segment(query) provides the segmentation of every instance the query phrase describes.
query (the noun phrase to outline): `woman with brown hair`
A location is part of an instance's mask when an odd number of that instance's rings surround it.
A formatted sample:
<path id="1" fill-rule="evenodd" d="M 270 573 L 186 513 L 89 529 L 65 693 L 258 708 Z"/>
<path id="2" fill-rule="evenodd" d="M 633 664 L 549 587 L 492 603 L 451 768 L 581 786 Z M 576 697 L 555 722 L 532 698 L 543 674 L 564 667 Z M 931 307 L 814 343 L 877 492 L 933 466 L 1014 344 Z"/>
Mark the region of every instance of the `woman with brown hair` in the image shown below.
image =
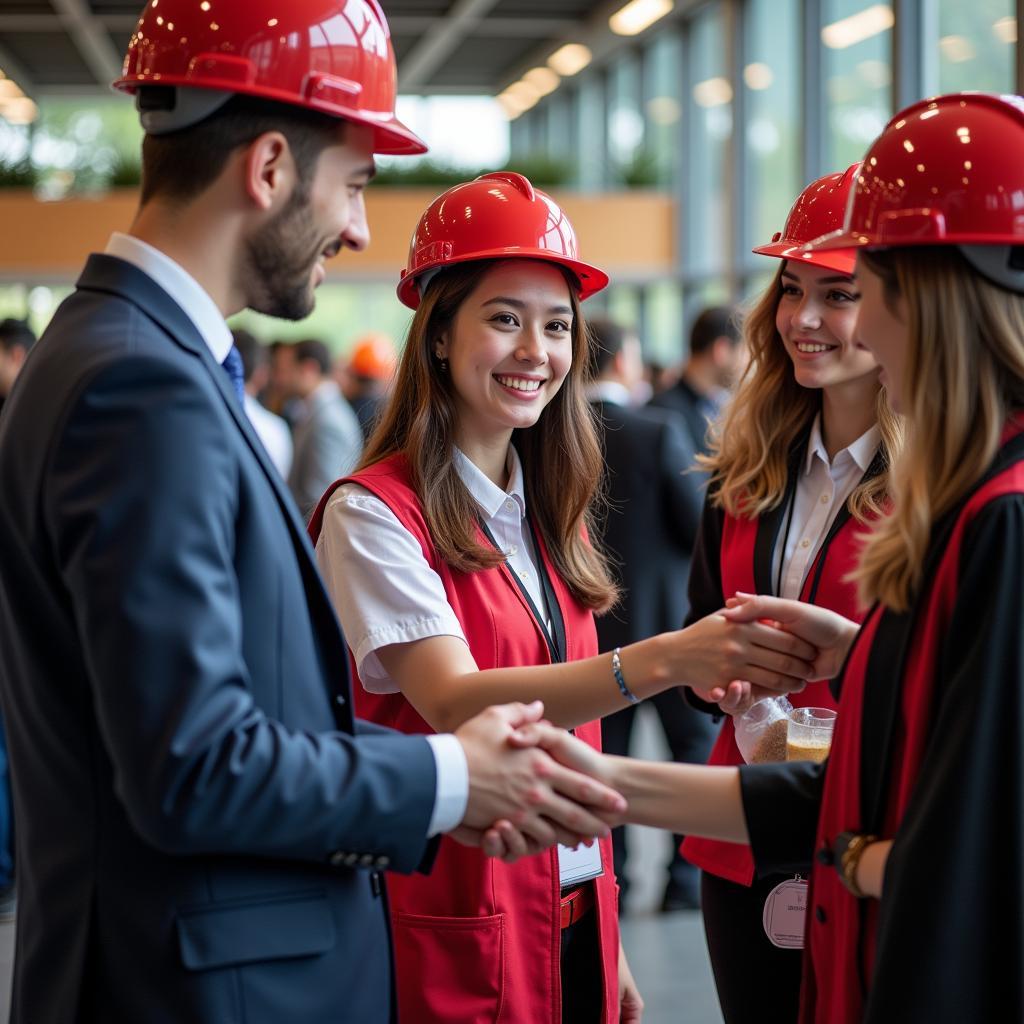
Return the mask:
<path id="1" fill-rule="evenodd" d="M 604 273 L 578 260 L 573 229 L 558 206 L 520 175 L 500 173 L 457 186 L 430 204 L 415 233 L 398 296 L 415 311 L 391 399 L 358 470 L 325 496 L 311 525 L 319 560 L 352 649 L 359 679 L 357 710 L 364 717 L 412 732 L 448 730 L 497 700 L 542 698 L 549 718 L 598 748 L 599 716 L 677 684 L 712 686 L 738 677 L 772 688 L 801 686 L 812 648 L 760 623 L 738 629 L 718 614 L 684 632 L 668 633 L 598 657 L 593 613 L 610 607 L 616 596 L 602 555 L 589 544 L 587 529 L 602 459 L 583 390 L 587 340 L 579 303 L 608 283 Z M 642 1005 L 620 952 L 609 842 L 578 850 L 563 847 L 507 864 L 443 839 L 430 876 L 390 879 L 400 1014 L 418 1024 L 446 1021 L 614 1022 L 639 1020 Z M 506 826 L 500 833 L 513 851 L 524 852 L 523 838 Z"/>
<path id="2" fill-rule="evenodd" d="M 628 798 L 630 820 L 749 844 L 759 870 L 788 870 L 813 854 L 800 1018 L 803 1024 L 936 1024 L 1024 1020 L 1024 641 L 1024 217 L 1024 102 L 1020 98 L 957 93 L 920 102 L 896 115 L 866 155 L 843 231 L 814 242 L 813 251 L 855 247 L 861 300 L 856 331 L 882 366 L 882 380 L 906 425 L 906 440 L 890 471 L 891 510 L 870 531 L 855 577 L 862 601 L 872 606 L 861 626 L 824 608 L 772 597 L 742 595 L 727 616 L 738 620 L 768 617 L 819 647 L 818 673 L 834 680 L 840 708 L 827 764 L 798 763 L 722 768 L 646 764 L 605 758 L 553 730 L 544 741 L 562 760 L 607 780 Z"/>
<path id="3" fill-rule="evenodd" d="M 776 595 L 822 605 L 855 620 L 860 617 L 855 588 L 848 577 L 856 565 L 860 535 L 881 513 L 886 500 L 888 459 L 899 452 L 902 428 L 879 382 L 879 368 L 874 356 L 854 339 L 859 298 L 852 251 L 799 254 L 804 243 L 840 227 L 859 164 L 812 182 L 796 200 L 782 232 L 754 252 L 780 260 L 776 274 L 743 323 L 749 362 L 734 399 L 712 434 L 712 451 L 702 462 L 711 477 L 690 578 L 690 623 L 716 611 L 738 591 Z M 765 911 L 779 893 L 798 894 L 807 885 L 788 874 L 756 875 L 749 847 L 691 836 L 682 845 L 683 856 L 701 869 L 701 910 L 720 1003 L 726 1024 L 792 1023 L 797 1017 L 800 979 L 800 949 L 789 928 L 777 928 Z M 735 738 L 734 718 L 727 715 L 708 763 L 735 766 L 744 762 Z M 795 706 L 836 708 L 826 681 L 816 681 L 790 698 Z M 729 697 L 721 707 L 734 715 L 746 709 Z M 720 714 L 719 705 L 704 705 L 703 709 Z"/>

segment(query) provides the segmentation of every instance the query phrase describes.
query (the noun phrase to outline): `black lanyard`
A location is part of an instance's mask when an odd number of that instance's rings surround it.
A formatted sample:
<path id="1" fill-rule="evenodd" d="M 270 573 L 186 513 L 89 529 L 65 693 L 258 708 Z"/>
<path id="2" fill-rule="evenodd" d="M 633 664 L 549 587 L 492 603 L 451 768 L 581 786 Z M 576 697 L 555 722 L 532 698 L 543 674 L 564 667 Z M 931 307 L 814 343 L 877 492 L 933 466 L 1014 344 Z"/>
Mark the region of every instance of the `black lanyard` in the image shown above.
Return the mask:
<path id="1" fill-rule="evenodd" d="M 543 596 L 551 621 L 551 630 L 547 625 L 547 619 L 537 607 L 528 589 L 506 558 L 503 564 L 525 600 L 547 644 L 551 663 L 565 662 L 567 657 L 565 626 L 559 603 L 547 571 L 538 537 L 531 521 L 527 516 L 527 521 L 536 556 L 536 567 L 541 584 Z M 485 535 L 494 549 L 504 554 L 482 517 L 478 521 L 481 530 Z"/>

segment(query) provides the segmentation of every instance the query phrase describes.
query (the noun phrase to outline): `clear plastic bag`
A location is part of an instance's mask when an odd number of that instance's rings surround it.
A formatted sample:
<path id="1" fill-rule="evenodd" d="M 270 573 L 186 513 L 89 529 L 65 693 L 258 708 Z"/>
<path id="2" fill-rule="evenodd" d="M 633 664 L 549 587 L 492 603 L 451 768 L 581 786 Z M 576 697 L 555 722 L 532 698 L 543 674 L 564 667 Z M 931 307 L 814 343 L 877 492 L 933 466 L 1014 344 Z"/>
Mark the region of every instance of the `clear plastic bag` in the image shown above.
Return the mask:
<path id="1" fill-rule="evenodd" d="M 746 762 L 752 764 L 758 763 L 781 762 L 786 760 L 786 751 L 788 716 L 793 707 L 787 697 L 782 696 L 762 699 L 754 703 L 747 711 L 733 719 L 737 745 Z"/>

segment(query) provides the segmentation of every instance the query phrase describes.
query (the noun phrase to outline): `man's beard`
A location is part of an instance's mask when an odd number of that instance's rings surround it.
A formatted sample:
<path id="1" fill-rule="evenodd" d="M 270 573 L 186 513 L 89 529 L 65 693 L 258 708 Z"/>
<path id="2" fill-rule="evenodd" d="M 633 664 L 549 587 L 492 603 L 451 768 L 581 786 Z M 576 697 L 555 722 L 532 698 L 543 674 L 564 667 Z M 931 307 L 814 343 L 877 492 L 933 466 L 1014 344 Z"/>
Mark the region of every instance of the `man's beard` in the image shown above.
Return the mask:
<path id="1" fill-rule="evenodd" d="M 329 241 L 318 236 L 311 206 L 308 186 L 299 181 L 285 207 L 247 242 L 241 285 L 247 296 L 249 308 L 272 317 L 296 321 L 306 318 L 316 305 L 312 277 L 313 268 Z"/>

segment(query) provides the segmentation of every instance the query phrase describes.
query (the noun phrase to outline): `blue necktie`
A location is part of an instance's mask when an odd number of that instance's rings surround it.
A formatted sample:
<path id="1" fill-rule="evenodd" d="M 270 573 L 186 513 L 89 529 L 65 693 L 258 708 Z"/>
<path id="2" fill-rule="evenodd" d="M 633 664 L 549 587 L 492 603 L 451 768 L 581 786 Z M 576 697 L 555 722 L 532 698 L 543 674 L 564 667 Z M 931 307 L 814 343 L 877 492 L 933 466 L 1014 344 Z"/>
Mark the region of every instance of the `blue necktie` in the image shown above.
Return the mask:
<path id="1" fill-rule="evenodd" d="M 244 369 L 241 355 L 237 347 L 233 345 L 221 365 L 231 382 L 240 402 L 244 405 L 245 392 L 244 387 Z"/>

